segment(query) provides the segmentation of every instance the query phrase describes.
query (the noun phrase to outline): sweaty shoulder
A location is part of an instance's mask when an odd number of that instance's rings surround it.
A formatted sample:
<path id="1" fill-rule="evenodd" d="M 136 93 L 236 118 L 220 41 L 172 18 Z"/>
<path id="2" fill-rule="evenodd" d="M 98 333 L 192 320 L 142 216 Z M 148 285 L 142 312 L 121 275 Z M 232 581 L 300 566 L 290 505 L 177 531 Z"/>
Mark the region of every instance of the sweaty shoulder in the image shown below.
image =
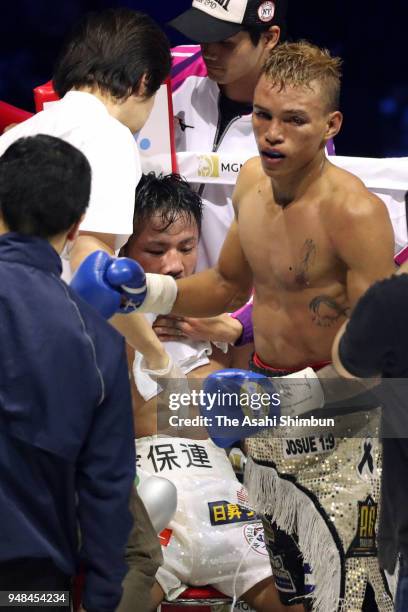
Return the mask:
<path id="1" fill-rule="evenodd" d="M 265 178 L 262 168 L 260 157 L 256 156 L 251 158 L 245 162 L 240 171 L 238 177 L 234 190 L 232 198 L 233 204 L 236 211 L 239 206 L 242 199 L 253 187 L 254 183 L 257 183 Z"/>
<path id="2" fill-rule="evenodd" d="M 331 166 L 322 178 L 321 184 L 323 193 L 319 198 L 320 204 L 320 218 L 324 226 L 332 246 L 337 255 L 353 273 L 349 276 L 348 293 L 352 304 L 371 283 L 392 273 L 394 269 L 394 234 L 387 208 L 379 198 L 367 190 L 361 180 L 344 170 Z"/>
<path id="3" fill-rule="evenodd" d="M 380 198 L 369 191 L 358 177 L 343 169 L 337 167 L 331 164 L 326 174 L 322 202 L 324 217 L 328 224 L 334 226 L 352 223 L 364 223 L 368 218 L 373 219 L 384 220 L 389 224 L 389 216 L 385 205 Z"/>

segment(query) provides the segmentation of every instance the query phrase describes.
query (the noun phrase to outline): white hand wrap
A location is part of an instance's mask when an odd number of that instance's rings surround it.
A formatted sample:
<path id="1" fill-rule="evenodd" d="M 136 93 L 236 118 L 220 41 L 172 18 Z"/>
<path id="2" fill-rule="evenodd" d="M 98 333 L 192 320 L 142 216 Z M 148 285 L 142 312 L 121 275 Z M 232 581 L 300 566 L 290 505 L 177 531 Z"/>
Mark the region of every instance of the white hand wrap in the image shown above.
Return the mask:
<path id="1" fill-rule="evenodd" d="M 168 393 L 189 393 L 190 391 L 187 378 L 177 363 L 169 356 L 169 361 L 166 368 L 158 370 L 152 370 L 147 368 L 143 356 L 140 366 L 140 373 L 145 376 L 148 376 L 157 386 L 157 394 L 164 390 Z M 146 390 L 142 380 L 138 375 L 137 368 L 134 367 L 134 377 L 136 386 L 141 396 L 147 401 L 151 396 L 151 384 L 148 388 L 148 393 L 146 396 Z"/>
<path id="2" fill-rule="evenodd" d="M 312 368 L 308 367 L 303 370 L 281 377 L 273 378 L 273 383 L 277 388 L 280 395 L 282 414 L 289 416 L 298 416 L 316 409 L 323 407 L 325 400 L 323 391 L 317 375 Z"/>
<path id="3" fill-rule="evenodd" d="M 167 314 L 171 311 L 177 296 L 178 291 L 176 282 L 173 277 L 166 275 L 147 273 L 146 275 L 147 295 L 142 305 L 138 308 L 138 312 L 142 312 L 158 314 Z"/>
<path id="4" fill-rule="evenodd" d="M 169 360 L 167 365 L 165 368 L 157 370 L 152 370 L 146 367 L 145 360 L 143 357 L 140 368 L 142 372 L 146 374 L 155 379 L 160 378 L 185 378 L 185 376 L 182 372 L 178 365 L 174 361 L 169 355 Z"/>

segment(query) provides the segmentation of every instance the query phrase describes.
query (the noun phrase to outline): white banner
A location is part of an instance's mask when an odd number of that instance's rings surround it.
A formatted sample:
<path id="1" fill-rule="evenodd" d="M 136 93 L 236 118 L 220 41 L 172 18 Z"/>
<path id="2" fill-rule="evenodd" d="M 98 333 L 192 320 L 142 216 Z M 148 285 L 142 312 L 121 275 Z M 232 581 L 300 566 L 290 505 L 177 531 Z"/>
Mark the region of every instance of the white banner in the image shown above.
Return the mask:
<path id="1" fill-rule="evenodd" d="M 340 167 L 349 171 L 359 177 L 370 190 L 399 191 L 408 191 L 408 157 L 398 158 L 369 158 L 338 156 L 329 156 L 330 161 Z M 249 157 L 244 153 L 232 154 L 200 152 L 179 152 L 177 156 L 179 171 L 189 182 L 198 183 L 235 184 L 240 169 Z"/>

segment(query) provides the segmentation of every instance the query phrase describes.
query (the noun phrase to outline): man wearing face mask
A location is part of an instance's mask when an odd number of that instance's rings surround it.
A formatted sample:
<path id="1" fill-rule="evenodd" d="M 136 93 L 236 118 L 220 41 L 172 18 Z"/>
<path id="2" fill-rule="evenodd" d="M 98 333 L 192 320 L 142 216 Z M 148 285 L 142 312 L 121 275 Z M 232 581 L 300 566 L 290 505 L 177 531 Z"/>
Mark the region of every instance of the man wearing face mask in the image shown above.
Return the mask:
<path id="1" fill-rule="evenodd" d="M 173 48 L 174 60 L 172 78 L 177 151 L 221 152 L 230 154 L 238 150 L 245 150 L 249 156 L 258 154 L 251 124 L 252 102 L 255 87 L 266 52 L 275 47 L 284 34 L 287 0 L 266 1 L 262 0 L 228 0 L 206 3 L 202 0 L 194 0 L 191 8 L 170 22 L 171 26 L 201 46 L 195 45 Z M 203 200 L 203 221 L 197 270 L 202 270 L 215 264 L 225 236 L 233 218 L 233 209 L 231 203 L 233 185 L 196 185 Z"/>

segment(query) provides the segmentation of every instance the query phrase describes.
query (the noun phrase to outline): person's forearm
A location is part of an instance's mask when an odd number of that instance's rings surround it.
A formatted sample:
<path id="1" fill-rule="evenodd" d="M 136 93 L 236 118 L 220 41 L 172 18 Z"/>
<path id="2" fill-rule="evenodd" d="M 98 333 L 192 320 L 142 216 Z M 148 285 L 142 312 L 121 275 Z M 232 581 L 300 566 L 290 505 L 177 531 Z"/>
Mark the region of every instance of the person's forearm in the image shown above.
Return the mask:
<path id="1" fill-rule="evenodd" d="M 209 317 L 221 314 L 227 311 L 234 311 L 243 305 L 249 298 L 252 288 L 252 282 L 249 287 L 243 286 L 238 282 L 226 279 L 218 272 L 216 268 L 213 268 L 184 279 L 177 281 L 178 292 L 177 297 L 172 309 L 172 314 L 194 317 Z"/>
<path id="2" fill-rule="evenodd" d="M 86 257 L 95 251 L 102 250 L 114 256 L 114 243 L 115 237 L 114 235 L 100 234 L 80 234 L 74 244 L 70 253 L 70 267 L 73 274 Z"/>
<path id="3" fill-rule="evenodd" d="M 372 389 L 380 384 L 382 378 L 356 378 L 352 380 L 341 377 L 337 372 L 333 365 L 328 365 L 317 372 L 318 378 L 323 390 L 326 405 L 332 402 L 340 401 L 353 398 L 366 391 Z"/>
<path id="4" fill-rule="evenodd" d="M 127 314 L 117 314 L 108 321 L 124 336 L 128 344 L 144 355 L 146 365 L 149 369 L 158 370 L 166 368 L 169 362 L 169 357 L 159 339 L 144 316 L 135 312 Z"/>

